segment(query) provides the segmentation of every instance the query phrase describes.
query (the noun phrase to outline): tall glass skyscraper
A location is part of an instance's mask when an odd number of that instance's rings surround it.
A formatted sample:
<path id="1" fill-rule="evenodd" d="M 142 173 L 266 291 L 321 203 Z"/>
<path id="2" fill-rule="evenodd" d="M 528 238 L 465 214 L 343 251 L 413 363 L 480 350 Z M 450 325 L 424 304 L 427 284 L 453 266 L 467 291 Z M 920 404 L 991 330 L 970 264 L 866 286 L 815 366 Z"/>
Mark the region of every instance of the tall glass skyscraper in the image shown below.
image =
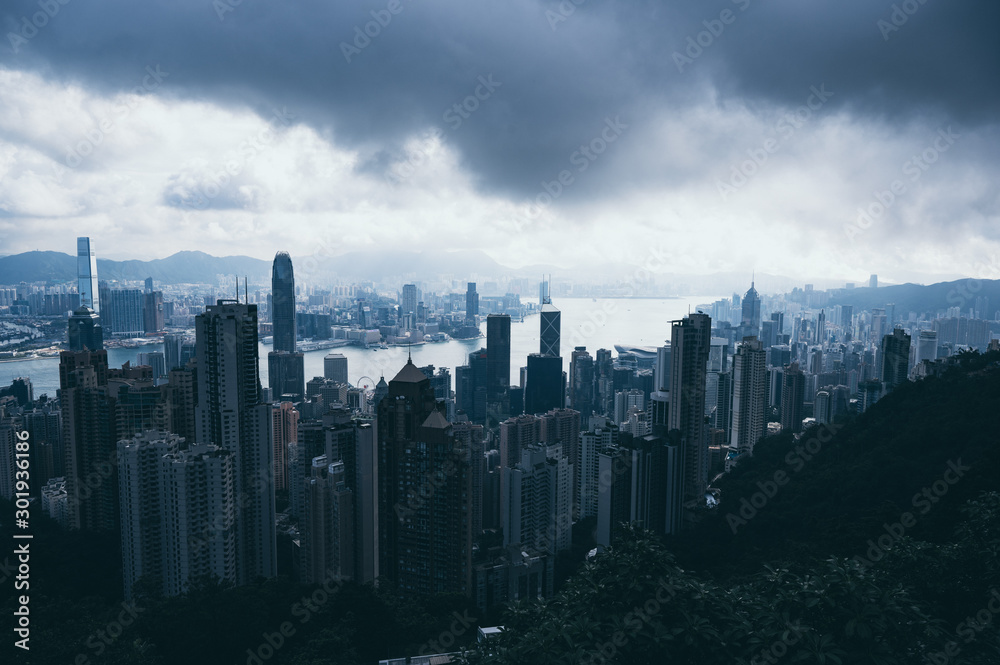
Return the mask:
<path id="1" fill-rule="evenodd" d="M 761 299 L 752 281 L 751 286 L 742 299 L 741 318 L 741 325 L 744 329 L 743 336 L 759 336 L 761 320 Z"/>
<path id="2" fill-rule="evenodd" d="M 560 356 L 561 318 L 560 310 L 550 303 L 552 301 L 547 301 L 541 306 L 540 319 L 540 354 L 544 356 Z"/>
<path id="3" fill-rule="evenodd" d="M 96 256 L 90 237 L 78 237 L 77 242 L 78 272 L 78 290 L 80 297 L 80 305 L 90 308 L 95 314 L 100 315 L 100 310 Z"/>
<path id="4" fill-rule="evenodd" d="M 294 353 L 296 349 L 295 288 L 292 261 L 287 252 L 281 251 L 275 255 L 272 268 L 272 312 L 273 334 L 273 350 Z"/>
<path id="5" fill-rule="evenodd" d="M 281 251 L 275 255 L 272 268 L 272 289 L 271 308 L 273 331 L 273 350 L 268 354 L 269 386 L 274 400 L 279 401 L 287 395 L 289 400 L 304 395 L 304 355 L 296 352 L 296 336 L 295 287 L 292 260 L 287 252 Z"/>
<path id="6" fill-rule="evenodd" d="M 498 399 L 502 393 L 508 389 L 510 377 L 511 317 L 506 314 L 490 314 L 487 318 L 487 395 L 490 400 Z"/>

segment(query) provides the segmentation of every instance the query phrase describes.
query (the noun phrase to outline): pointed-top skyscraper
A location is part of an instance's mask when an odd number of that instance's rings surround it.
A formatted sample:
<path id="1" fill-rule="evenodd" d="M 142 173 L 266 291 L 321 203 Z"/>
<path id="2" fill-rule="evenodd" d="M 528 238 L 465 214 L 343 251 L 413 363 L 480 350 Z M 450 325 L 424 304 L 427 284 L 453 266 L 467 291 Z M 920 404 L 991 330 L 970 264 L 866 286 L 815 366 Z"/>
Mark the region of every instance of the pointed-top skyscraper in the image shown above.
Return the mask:
<path id="1" fill-rule="evenodd" d="M 759 294 L 754 285 L 754 281 L 752 280 L 751 286 L 742 299 L 741 334 L 744 336 L 753 336 L 758 337 L 760 333 L 761 317 L 761 299 Z"/>
<path id="2" fill-rule="evenodd" d="M 273 331 L 273 350 L 268 356 L 269 386 L 274 400 L 279 401 L 287 394 L 292 399 L 300 398 L 304 393 L 304 359 L 302 354 L 296 352 L 296 338 L 295 287 L 292 260 L 287 252 L 280 251 L 275 254 L 272 269 L 272 301 L 271 308 Z"/>
<path id="3" fill-rule="evenodd" d="M 295 289 L 292 261 L 289 254 L 284 251 L 278 251 L 275 256 L 272 267 L 272 312 L 273 334 L 273 351 L 295 352 L 296 348 Z"/>

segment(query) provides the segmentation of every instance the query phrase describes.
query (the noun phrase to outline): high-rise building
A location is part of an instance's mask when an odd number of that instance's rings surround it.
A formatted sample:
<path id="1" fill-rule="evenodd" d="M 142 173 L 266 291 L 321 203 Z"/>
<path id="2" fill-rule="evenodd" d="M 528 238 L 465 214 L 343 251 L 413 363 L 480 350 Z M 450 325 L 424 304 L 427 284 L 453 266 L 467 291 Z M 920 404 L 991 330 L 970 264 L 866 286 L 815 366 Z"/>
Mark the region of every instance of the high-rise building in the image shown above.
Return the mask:
<path id="1" fill-rule="evenodd" d="M 521 459 L 521 451 L 541 441 L 541 430 L 542 420 L 539 416 L 527 414 L 511 417 L 499 424 L 500 440 L 499 446 L 500 458 L 500 465 L 507 468 L 515 466 Z"/>
<path id="2" fill-rule="evenodd" d="M 510 332 L 511 318 L 506 314 L 489 314 L 487 318 L 487 370 L 486 383 L 488 401 L 498 400 L 509 387 L 510 383 L 510 351 L 511 341 Z"/>
<path id="3" fill-rule="evenodd" d="M 284 399 L 299 401 L 305 393 L 304 362 L 304 354 L 300 352 L 272 351 L 268 353 L 268 382 L 271 393 L 271 400 L 278 401 Z"/>
<path id="4" fill-rule="evenodd" d="M 540 355 L 545 356 L 556 357 L 561 356 L 560 346 L 561 334 L 561 312 L 550 301 L 546 301 L 541 307 L 540 318 Z"/>
<path id="5" fill-rule="evenodd" d="M 467 420 L 462 420 L 452 424 L 457 447 L 468 449 L 471 480 L 470 513 L 472 537 L 474 541 L 483 533 L 484 507 L 484 500 L 486 491 L 486 460 L 484 446 L 484 429 L 482 425 L 474 424 Z"/>
<path id="6" fill-rule="evenodd" d="M 238 475 L 234 452 L 209 444 L 195 444 L 184 451 L 165 455 L 160 462 L 160 486 L 164 559 L 164 595 L 177 595 L 187 591 L 189 582 L 212 577 L 235 584 L 246 583 L 239 575 L 240 565 L 239 529 L 241 504 L 235 488 Z"/>
<path id="7" fill-rule="evenodd" d="M 237 541 L 237 581 L 242 585 L 259 577 L 276 576 L 275 512 L 271 405 L 261 401 L 262 391 L 259 379 L 257 305 L 221 300 L 196 317 L 198 403 L 196 407 L 196 435 L 199 444 L 212 444 L 233 453 L 236 500 L 240 507 L 235 521 Z"/>
<path id="8" fill-rule="evenodd" d="M 125 599 L 132 599 L 132 587 L 139 578 L 144 577 L 155 580 L 159 585 L 163 585 L 165 558 L 174 553 L 163 551 L 163 512 L 167 496 L 161 487 L 161 458 L 165 455 L 179 452 L 180 437 L 162 432 L 148 431 L 131 439 L 123 439 L 117 443 L 117 457 L 121 514 L 121 532 Z"/>
<path id="9" fill-rule="evenodd" d="M 405 324 L 405 328 L 410 329 L 414 328 L 417 321 L 417 308 L 418 298 L 416 285 L 412 284 L 403 284 L 400 305 L 400 318 Z"/>
<path id="10" fill-rule="evenodd" d="M 573 468 L 562 453 L 561 446 L 533 445 L 521 451 L 521 460 L 512 468 L 506 470 L 502 477 L 501 508 L 505 546 L 519 545 L 537 552 L 547 552 L 554 555 L 569 548 L 571 543 Z"/>
<path id="11" fill-rule="evenodd" d="M 870 276 L 869 283 L 869 287 L 875 289 L 873 288 L 877 288 L 878 284 L 878 278 L 877 274 L 873 274 Z"/>
<path id="12" fill-rule="evenodd" d="M 466 305 L 466 326 L 475 326 L 479 310 L 479 295 L 476 290 L 476 282 L 467 282 Z"/>
<path id="13" fill-rule="evenodd" d="M 752 455 L 754 446 L 766 431 L 765 403 L 767 395 L 766 354 L 760 341 L 753 336 L 743 340 L 733 358 L 733 392 L 732 425 L 730 437 L 730 448 L 740 455 L 747 454 Z"/>
<path id="14" fill-rule="evenodd" d="M 96 313 L 84 304 L 69 317 L 68 331 L 69 351 L 82 351 L 86 350 L 95 351 L 104 349 L 103 336 L 103 329 Z"/>
<path id="15" fill-rule="evenodd" d="M 571 355 L 570 368 L 570 406 L 581 413 L 581 424 L 585 425 L 594 411 L 595 406 L 594 393 L 594 361 L 584 346 L 577 346 Z"/>
<path id="16" fill-rule="evenodd" d="M 761 319 L 761 299 L 752 281 L 750 289 L 743 295 L 741 310 L 742 314 L 741 319 L 742 336 L 759 336 L 759 332 Z"/>
<path id="17" fill-rule="evenodd" d="M 909 367 L 909 358 L 911 342 L 911 336 L 901 328 L 897 328 L 883 337 L 880 350 L 882 371 L 881 380 L 886 393 L 907 380 Z"/>
<path id="18" fill-rule="evenodd" d="M 80 298 L 80 305 L 87 307 L 94 312 L 97 316 L 101 316 L 101 310 L 98 286 L 97 259 L 93 244 L 89 237 L 77 237 L 78 291 Z"/>
<path id="19" fill-rule="evenodd" d="M 107 351 L 64 352 L 60 353 L 60 406 L 67 499 L 68 520 L 69 528 L 98 531 L 115 531 L 119 525 L 117 468 L 116 463 L 118 434 L 116 414 L 117 402 L 114 392 L 108 386 Z"/>
<path id="20" fill-rule="evenodd" d="M 825 335 L 826 323 L 825 310 L 821 310 L 820 314 L 817 317 L 816 331 L 815 338 L 815 343 L 818 344 L 823 345 L 825 341 Z"/>
<path id="21" fill-rule="evenodd" d="M 565 384 L 562 366 L 562 358 L 558 356 L 544 356 L 540 354 L 528 354 L 524 392 L 525 414 L 539 414 L 555 409 L 563 408 L 565 403 Z"/>
<path id="22" fill-rule="evenodd" d="M 488 358 L 486 349 L 480 349 L 469 354 L 468 364 L 456 367 L 456 409 L 461 410 L 474 422 L 485 423 L 487 411 L 487 378 Z"/>
<path id="23" fill-rule="evenodd" d="M 272 421 L 273 455 L 275 490 L 284 490 L 288 488 L 288 462 L 287 457 L 289 444 L 298 440 L 298 429 L 299 413 L 290 402 L 272 403 Z"/>
<path id="24" fill-rule="evenodd" d="M 439 410 L 430 380 L 409 360 L 388 385 L 390 391 L 378 406 L 378 476 L 379 574 L 401 592 L 430 594 L 445 592 L 471 594 L 472 564 L 472 476 L 468 449 Z"/>
<path id="25" fill-rule="evenodd" d="M 150 366 L 153 378 L 157 379 L 166 375 L 166 371 L 165 358 L 163 352 L 141 352 L 137 354 L 137 365 L 142 366 Z"/>
<path id="26" fill-rule="evenodd" d="M 937 359 L 937 349 L 938 335 L 936 331 L 930 330 L 921 330 L 918 337 L 918 341 L 916 351 L 915 363 L 918 364 L 926 360 L 933 361 Z"/>
<path id="27" fill-rule="evenodd" d="M 673 321 L 671 341 L 671 385 L 668 424 L 668 431 L 678 430 L 681 438 L 681 453 L 683 497 L 685 501 L 699 499 L 704 495 L 708 480 L 708 445 L 704 420 L 706 375 L 711 339 L 711 318 L 705 313 L 690 314 L 680 321 Z"/>
<path id="28" fill-rule="evenodd" d="M 324 357 L 324 378 L 345 384 L 349 383 L 348 376 L 348 361 L 347 357 L 339 353 L 331 353 Z"/>
<path id="29" fill-rule="evenodd" d="M 309 477 L 305 481 L 305 493 L 304 512 L 300 521 L 301 540 L 300 545 L 300 581 L 304 583 L 320 583 L 333 579 L 353 579 L 355 569 L 354 554 L 355 550 L 354 525 L 354 496 L 346 481 L 345 464 L 340 461 L 330 462 L 325 454 L 312 459 Z"/>
<path id="30" fill-rule="evenodd" d="M 59 410 L 54 402 L 47 402 L 24 411 L 22 418 L 23 428 L 29 433 L 31 444 L 31 474 L 34 488 L 40 486 L 51 478 L 64 475 L 64 453 Z"/>
<path id="31" fill-rule="evenodd" d="M 831 392 L 826 386 L 816 392 L 814 401 L 813 416 L 818 424 L 825 424 L 831 422 L 830 416 Z"/>
<path id="32" fill-rule="evenodd" d="M 792 363 L 785 367 L 782 376 L 781 399 L 781 424 L 783 432 L 799 433 L 802 428 L 805 387 L 805 376 L 797 363 Z"/>
<path id="33" fill-rule="evenodd" d="M 681 527 L 681 453 L 675 437 L 664 438 L 654 435 L 636 437 L 621 434 L 618 444 L 604 449 L 599 456 L 599 463 L 601 484 L 598 493 L 597 530 L 597 543 L 607 546 L 612 545 L 621 533 L 623 525 L 632 524 L 662 534 L 675 534 Z"/>
<path id="34" fill-rule="evenodd" d="M 164 330 L 164 311 L 163 294 L 159 291 L 147 291 L 143 295 L 143 329 L 145 333 L 157 333 Z"/>
<path id="35" fill-rule="evenodd" d="M 607 419 L 595 416 L 591 420 L 589 430 L 580 433 L 579 460 L 576 466 L 577 494 L 574 498 L 580 519 L 597 515 L 599 492 L 602 484 L 600 476 L 600 453 L 609 448 L 617 442 L 619 428 Z"/>
<path id="36" fill-rule="evenodd" d="M 167 426 L 168 431 L 177 434 L 188 442 L 196 442 L 196 418 L 195 407 L 197 400 L 197 388 L 196 373 L 193 368 L 175 368 L 168 371 L 168 382 L 163 388 L 163 398 L 166 406 Z"/>
<path id="37" fill-rule="evenodd" d="M 561 444 L 563 453 L 570 464 L 576 466 L 579 462 L 579 453 L 580 415 L 578 411 L 568 408 L 555 408 L 541 415 L 541 423 L 540 442 L 550 446 L 556 444 Z M 574 484 L 573 497 L 577 495 L 577 489 Z"/>
<path id="38" fill-rule="evenodd" d="M 139 289 L 111 289 L 106 292 L 109 301 L 103 303 L 104 308 L 101 314 L 101 321 L 105 328 L 110 330 L 114 337 L 132 338 L 143 337 L 145 333 L 144 326 L 144 307 L 145 301 L 143 292 Z"/>
<path id="39" fill-rule="evenodd" d="M 295 286 L 293 266 L 290 256 L 287 252 L 280 251 L 275 254 L 272 267 L 271 314 L 273 329 L 273 351 L 278 352 L 283 351 L 291 353 L 296 352 L 296 331 Z"/>
<path id="40" fill-rule="evenodd" d="M 17 459 L 16 454 L 17 431 L 13 423 L 13 419 L 8 417 L 0 417 L 0 498 L 13 502 L 15 498 L 15 476 Z"/>

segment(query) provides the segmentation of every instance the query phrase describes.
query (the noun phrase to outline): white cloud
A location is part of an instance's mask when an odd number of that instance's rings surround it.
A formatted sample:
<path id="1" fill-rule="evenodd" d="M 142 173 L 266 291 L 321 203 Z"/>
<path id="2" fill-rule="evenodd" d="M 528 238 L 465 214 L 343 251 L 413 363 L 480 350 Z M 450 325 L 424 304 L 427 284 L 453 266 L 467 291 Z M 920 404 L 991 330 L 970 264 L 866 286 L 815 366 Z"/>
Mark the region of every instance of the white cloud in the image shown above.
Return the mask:
<path id="1" fill-rule="evenodd" d="M 674 256 L 663 271 L 696 273 L 757 269 L 803 277 L 880 275 L 901 280 L 920 275 L 975 273 L 986 256 L 998 254 L 995 164 L 981 152 L 995 137 L 990 128 L 964 134 L 869 227 L 849 238 L 843 229 L 857 221 L 857 210 L 903 175 L 904 162 L 933 143 L 937 127 L 929 121 L 898 128 L 855 120 L 847 111 L 818 111 L 790 133 L 777 130 L 785 109 L 718 102 L 710 90 L 684 108 L 650 108 L 648 118 L 622 118 L 631 125 L 599 158 L 608 163 L 598 172 L 578 172 L 553 203 L 525 216 L 527 202 L 482 193 L 445 131 L 426 130 L 412 137 L 394 157 L 380 159 L 337 145 L 336 134 L 295 122 L 295 109 L 276 109 L 293 115 L 291 121 L 172 96 L 169 78 L 148 94 L 107 97 L 14 70 L 0 70 L 0 232 L 7 233 L 3 254 L 39 248 L 72 252 L 72 237 L 86 234 L 100 238 L 109 258 L 156 258 L 189 248 L 220 255 L 247 254 L 267 258 L 279 247 L 301 256 L 315 252 L 318 238 L 343 251 L 373 247 L 483 249 L 510 267 L 542 263 L 566 266 L 638 261 L 645 246 L 668 247 Z M 779 144 L 744 182 L 723 198 L 718 189 L 771 138 Z M 613 181 L 602 180 L 610 167 L 617 173 Z"/>

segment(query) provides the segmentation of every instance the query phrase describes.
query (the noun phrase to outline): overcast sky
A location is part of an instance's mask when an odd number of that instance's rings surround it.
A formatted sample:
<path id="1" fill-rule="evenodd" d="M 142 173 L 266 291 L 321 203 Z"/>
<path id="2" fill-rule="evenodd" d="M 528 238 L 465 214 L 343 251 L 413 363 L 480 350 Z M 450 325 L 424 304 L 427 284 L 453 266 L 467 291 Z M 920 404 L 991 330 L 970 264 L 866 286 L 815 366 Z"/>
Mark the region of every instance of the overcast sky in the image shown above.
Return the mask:
<path id="1" fill-rule="evenodd" d="M 480 248 L 510 267 L 541 263 L 568 266 L 608 261 L 645 262 L 648 246 L 669 246 L 672 258 L 661 270 L 694 273 L 754 269 L 800 277 L 933 281 L 959 275 L 1000 278 L 1000 87 L 1000 5 L 994 0 L 768 0 L 645 2 L 498 0 L 380 0 L 369 2 L 230 0 L 4 0 L 0 19 L 0 255 L 42 248 L 73 253 L 75 235 L 91 235 L 104 258 L 159 258 L 184 249 L 270 258 L 278 247 L 297 255 L 314 253 L 319 241 L 341 249 Z"/>

